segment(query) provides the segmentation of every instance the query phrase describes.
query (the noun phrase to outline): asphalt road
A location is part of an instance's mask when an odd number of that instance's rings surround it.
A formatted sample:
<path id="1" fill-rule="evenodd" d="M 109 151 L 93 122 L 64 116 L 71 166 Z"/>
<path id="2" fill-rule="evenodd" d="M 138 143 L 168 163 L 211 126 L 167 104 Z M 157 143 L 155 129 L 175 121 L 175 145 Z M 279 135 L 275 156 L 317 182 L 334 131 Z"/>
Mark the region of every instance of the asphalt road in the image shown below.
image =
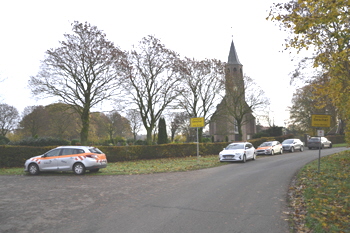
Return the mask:
<path id="1" fill-rule="evenodd" d="M 278 233 L 289 232 L 288 222 L 283 212 L 288 209 L 286 199 L 289 185 L 296 172 L 304 165 L 310 161 L 318 158 L 318 150 L 307 150 L 303 152 L 288 153 L 262 158 L 244 163 L 234 163 L 219 167 L 195 171 L 185 172 L 144 175 L 106 176 L 47 176 L 43 175 L 35 176 L 0 176 L 0 232 L 86 232 L 149 233 L 181 233 L 242 232 L 247 233 L 261 232 Z M 346 150 L 345 148 L 322 149 L 322 156 Z"/>

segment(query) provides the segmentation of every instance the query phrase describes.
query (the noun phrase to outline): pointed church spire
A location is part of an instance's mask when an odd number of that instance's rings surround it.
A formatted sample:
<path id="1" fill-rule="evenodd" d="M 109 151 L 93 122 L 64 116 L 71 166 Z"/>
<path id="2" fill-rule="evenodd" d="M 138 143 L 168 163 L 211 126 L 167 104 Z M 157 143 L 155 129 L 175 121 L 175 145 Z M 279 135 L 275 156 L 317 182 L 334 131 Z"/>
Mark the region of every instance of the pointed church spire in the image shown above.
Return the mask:
<path id="1" fill-rule="evenodd" d="M 230 50 L 228 58 L 228 64 L 235 64 L 242 65 L 239 61 L 235 48 L 233 41 L 232 40 Z"/>

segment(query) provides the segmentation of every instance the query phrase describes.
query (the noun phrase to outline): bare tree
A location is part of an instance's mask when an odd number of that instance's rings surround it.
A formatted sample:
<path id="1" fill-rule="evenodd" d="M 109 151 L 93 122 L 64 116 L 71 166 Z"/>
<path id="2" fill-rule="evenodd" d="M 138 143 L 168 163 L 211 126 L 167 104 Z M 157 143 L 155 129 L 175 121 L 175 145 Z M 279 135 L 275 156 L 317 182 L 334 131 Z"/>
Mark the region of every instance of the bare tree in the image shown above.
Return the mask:
<path id="1" fill-rule="evenodd" d="M 142 120 L 139 111 L 135 109 L 131 109 L 127 111 L 127 119 L 129 120 L 132 132 L 134 139 L 135 142 L 137 138 L 136 137 L 141 128 L 142 124 Z"/>
<path id="2" fill-rule="evenodd" d="M 73 34 L 65 34 L 66 41 L 60 41 L 61 48 L 51 49 L 46 52 L 46 57 L 42 64 L 41 70 L 36 77 L 31 77 L 29 84 L 34 95 L 46 95 L 59 97 L 65 103 L 73 107 L 80 116 L 82 123 L 82 128 L 80 133 L 81 141 L 83 145 L 87 144 L 90 121 L 90 109 L 97 104 L 115 95 L 119 87 L 118 80 L 123 52 L 111 42 L 106 40 L 106 35 L 95 26 L 85 23 L 74 22 L 72 25 Z"/>
<path id="3" fill-rule="evenodd" d="M 118 136 L 123 137 L 129 137 L 132 130 L 129 122 L 126 118 L 121 116 L 117 111 L 112 111 L 106 115 L 108 120 L 106 127 L 111 141 L 114 143 L 113 140 L 114 137 Z"/>
<path id="4" fill-rule="evenodd" d="M 173 116 L 171 120 L 170 130 L 171 132 L 171 140 L 173 143 L 176 133 L 183 131 L 181 132 L 187 131 L 189 124 L 190 118 L 188 114 L 189 113 L 183 112 L 179 112 L 181 113 L 177 113 L 173 114 Z"/>
<path id="5" fill-rule="evenodd" d="M 224 91 L 223 78 L 223 72 L 224 68 L 222 62 L 214 59 L 210 60 L 197 61 L 193 59 L 186 58 L 181 63 L 181 73 L 184 84 L 184 91 L 182 91 L 179 102 L 180 107 L 186 111 L 190 117 L 204 117 L 205 121 L 205 125 L 207 125 L 219 102 L 220 98 Z M 202 135 L 202 128 L 199 129 L 199 138 L 201 141 Z"/>
<path id="6" fill-rule="evenodd" d="M 152 36 L 148 36 L 141 40 L 136 50 L 131 51 L 128 55 L 127 62 L 129 66 L 125 73 L 123 81 L 123 88 L 127 97 L 131 97 L 131 104 L 135 104 L 141 116 L 142 122 L 147 132 L 147 143 L 152 144 L 152 134 L 157 122 L 162 115 L 163 111 L 176 99 L 179 94 L 179 80 L 177 69 L 178 55 L 173 51 L 166 48 L 159 40 Z"/>
<path id="7" fill-rule="evenodd" d="M 5 137 L 7 133 L 11 132 L 16 126 L 18 122 L 19 118 L 19 114 L 16 108 L 7 104 L 0 104 L 0 135 Z"/>

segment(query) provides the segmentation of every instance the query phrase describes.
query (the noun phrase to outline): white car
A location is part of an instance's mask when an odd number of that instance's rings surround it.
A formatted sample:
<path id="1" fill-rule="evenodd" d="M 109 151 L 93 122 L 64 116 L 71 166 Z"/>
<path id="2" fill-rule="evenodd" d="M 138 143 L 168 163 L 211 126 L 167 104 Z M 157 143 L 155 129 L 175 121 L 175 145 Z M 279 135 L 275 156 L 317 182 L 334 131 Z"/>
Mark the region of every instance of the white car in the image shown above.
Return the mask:
<path id="1" fill-rule="evenodd" d="M 32 175 L 36 175 L 42 171 L 73 171 L 75 174 L 80 175 L 84 174 L 87 169 L 91 172 L 98 172 L 100 168 L 104 168 L 107 166 L 107 162 L 106 155 L 98 149 L 94 147 L 80 146 L 62 146 L 51 150 L 42 155 L 36 156 L 29 159 L 25 163 L 25 171 L 30 173 Z"/>
<path id="2" fill-rule="evenodd" d="M 314 149 L 312 148 L 318 149 L 322 149 L 327 147 L 328 148 L 332 148 L 332 142 L 330 141 L 325 137 L 312 137 L 307 141 L 307 145 L 309 149 Z"/>
<path id="3" fill-rule="evenodd" d="M 247 142 L 239 142 L 235 143 L 231 143 L 219 153 L 219 158 L 220 162 L 233 161 L 240 161 L 244 163 L 248 160 L 255 160 L 256 158 L 256 154 L 254 146 L 251 143 Z"/>

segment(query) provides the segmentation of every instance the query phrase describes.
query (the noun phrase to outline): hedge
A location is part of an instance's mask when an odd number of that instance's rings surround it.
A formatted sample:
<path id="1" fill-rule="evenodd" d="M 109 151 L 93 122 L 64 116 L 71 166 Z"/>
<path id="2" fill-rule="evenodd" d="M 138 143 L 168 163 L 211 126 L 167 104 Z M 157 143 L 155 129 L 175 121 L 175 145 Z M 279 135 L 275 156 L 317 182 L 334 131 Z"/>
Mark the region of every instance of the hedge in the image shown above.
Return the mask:
<path id="1" fill-rule="evenodd" d="M 49 146 L 51 147 L 39 147 L 19 146 L 15 146 L 1 145 L 0 148 L 0 167 L 19 167 L 24 166 L 25 161 L 29 158 L 34 156 L 43 154 L 47 151 L 55 147 Z"/>

